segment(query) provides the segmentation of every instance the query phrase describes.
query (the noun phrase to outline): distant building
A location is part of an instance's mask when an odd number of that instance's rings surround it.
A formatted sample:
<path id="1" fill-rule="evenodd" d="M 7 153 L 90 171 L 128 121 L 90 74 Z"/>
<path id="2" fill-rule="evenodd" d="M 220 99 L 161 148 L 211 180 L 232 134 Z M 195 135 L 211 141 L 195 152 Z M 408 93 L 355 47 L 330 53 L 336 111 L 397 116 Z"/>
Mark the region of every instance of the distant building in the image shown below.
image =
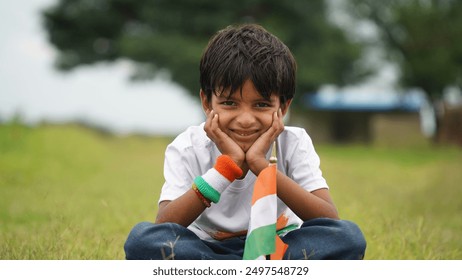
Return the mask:
<path id="1" fill-rule="evenodd" d="M 404 94 L 361 92 L 343 92 L 330 90 L 312 94 L 306 94 L 301 98 L 304 111 L 291 117 L 291 122 L 306 128 L 315 141 L 322 142 L 348 143 L 355 142 L 367 143 L 376 142 L 398 142 L 412 138 L 419 138 L 424 139 L 423 132 L 431 134 L 433 117 L 431 111 L 422 110 L 429 107 L 424 94 L 415 91 Z"/>

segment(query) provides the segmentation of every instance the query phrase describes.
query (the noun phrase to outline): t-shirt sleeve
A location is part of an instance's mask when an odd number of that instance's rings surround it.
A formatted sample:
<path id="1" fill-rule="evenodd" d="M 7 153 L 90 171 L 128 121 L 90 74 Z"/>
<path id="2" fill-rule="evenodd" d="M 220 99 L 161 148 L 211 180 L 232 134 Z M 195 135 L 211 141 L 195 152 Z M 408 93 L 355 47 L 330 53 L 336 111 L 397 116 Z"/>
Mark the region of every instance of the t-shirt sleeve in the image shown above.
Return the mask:
<path id="1" fill-rule="evenodd" d="M 311 192 L 312 191 L 323 188 L 329 188 L 320 168 L 320 159 L 315 149 L 311 139 L 305 130 L 300 129 L 296 135 L 296 139 L 292 147 L 292 151 L 290 151 L 291 156 L 288 160 L 289 171 L 290 177 L 305 189 Z"/>
<path id="2" fill-rule="evenodd" d="M 183 194 L 191 188 L 194 178 L 195 173 L 191 168 L 190 161 L 188 158 L 189 154 L 186 149 L 181 147 L 181 145 L 175 145 L 175 141 L 166 147 L 164 165 L 164 177 L 165 181 L 160 194 L 159 202 L 166 200 L 174 200 Z"/>

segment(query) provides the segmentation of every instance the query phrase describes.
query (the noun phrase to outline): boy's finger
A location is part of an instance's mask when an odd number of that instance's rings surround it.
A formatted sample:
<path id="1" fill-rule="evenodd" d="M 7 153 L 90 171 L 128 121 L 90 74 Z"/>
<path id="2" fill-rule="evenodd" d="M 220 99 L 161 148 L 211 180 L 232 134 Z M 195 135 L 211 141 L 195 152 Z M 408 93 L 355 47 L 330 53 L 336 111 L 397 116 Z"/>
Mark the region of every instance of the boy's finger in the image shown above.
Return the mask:
<path id="1" fill-rule="evenodd" d="M 218 114 L 214 114 L 211 118 L 211 126 L 213 131 L 219 130 Z"/>
<path id="2" fill-rule="evenodd" d="M 274 141 L 279 134 L 283 131 L 284 127 L 284 125 L 282 119 L 282 114 L 280 108 L 279 110 L 273 113 L 273 121 L 272 125 L 268 131 L 271 141 Z"/>
<path id="3" fill-rule="evenodd" d="M 216 114 L 212 109 L 207 116 L 207 118 L 206 123 L 204 128 L 206 132 L 208 137 L 212 139 L 213 141 L 216 140 L 217 136 L 216 134 L 217 132 L 218 123 L 216 119 L 218 118 L 218 114 Z"/>
<path id="4" fill-rule="evenodd" d="M 281 128 L 282 125 L 283 127 L 281 115 L 280 112 L 280 110 L 279 110 L 274 113 L 273 122 L 273 128 L 277 131 L 275 132 L 280 132 Z"/>
<path id="5" fill-rule="evenodd" d="M 211 129 L 213 133 L 216 138 L 226 138 L 228 137 L 221 129 L 219 125 L 219 116 L 218 114 L 214 114 L 211 121 Z"/>
<path id="6" fill-rule="evenodd" d="M 213 114 L 213 110 L 210 111 L 210 112 L 206 114 L 206 119 L 205 126 L 208 127 L 210 126 Z"/>

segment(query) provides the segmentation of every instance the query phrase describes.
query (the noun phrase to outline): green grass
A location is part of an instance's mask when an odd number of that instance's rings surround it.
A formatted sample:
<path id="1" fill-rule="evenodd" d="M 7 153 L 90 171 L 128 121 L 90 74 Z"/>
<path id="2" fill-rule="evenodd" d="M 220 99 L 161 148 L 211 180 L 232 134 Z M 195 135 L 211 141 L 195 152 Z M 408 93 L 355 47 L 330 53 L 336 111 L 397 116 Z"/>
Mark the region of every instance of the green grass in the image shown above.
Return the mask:
<path id="1" fill-rule="evenodd" d="M 56 126 L 43 125 L 38 128 L 29 128 L 14 123 L 0 125 L 0 259 L 124 259 L 123 244 L 130 229 L 137 221 L 154 220 L 158 195 L 163 182 L 162 170 L 164 149 L 171 139 L 134 136 L 130 137 L 116 137 L 103 134 L 76 125 Z M 357 146 L 323 146 L 317 147 L 324 173 L 342 218 L 356 221 L 364 231 L 368 244 L 366 259 L 462 259 L 462 187 L 462 150 L 454 148 L 434 148 L 423 146 L 417 148 L 399 149 Z"/>
<path id="2" fill-rule="evenodd" d="M 462 259 L 462 220 L 459 216 L 462 212 L 462 150 L 454 148 L 436 148 L 424 147 L 413 149 L 350 147 L 320 147 L 319 152 L 322 159 L 322 168 L 331 188 L 332 194 L 339 210 L 341 218 L 355 221 L 363 230 L 368 242 L 366 259 Z"/>

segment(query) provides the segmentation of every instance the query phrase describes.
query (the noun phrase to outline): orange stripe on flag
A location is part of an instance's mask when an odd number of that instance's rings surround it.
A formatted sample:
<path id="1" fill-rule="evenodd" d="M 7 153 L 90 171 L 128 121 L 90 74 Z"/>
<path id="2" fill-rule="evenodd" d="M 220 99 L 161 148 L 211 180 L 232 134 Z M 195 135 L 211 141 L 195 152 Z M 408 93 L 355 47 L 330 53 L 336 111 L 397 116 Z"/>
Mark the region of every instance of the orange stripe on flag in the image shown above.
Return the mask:
<path id="1" fill-rule="evenodd" d="M 276 175 L 277 169 L 276 165 L 270 165 L 260 172 L 259 176 L 257 178 L 256 182 L 254 186 L 254 190 L 252 198 L 252 206 L 259 199 L 268 195 L 276 194 Z"/>
<path id="2" fill-rule="evenodd" d="M 286 250 L 287 250 L 288 246 L 288 245 L 284 243 L 278 235 L 276 235 L 276 241 L 275 239 L 276 245 L 276 251 L 272 254 L 270 255 L 270 259 L 273 260 L 282 260 Z"/>
<path id="3" fill-rule="evenodd" d="M 280 230 L 286 227 L 288 223 L 289 218 L 283 214 L 282 214 L 277 218 L 276 229 L 276 230 Z"/>

